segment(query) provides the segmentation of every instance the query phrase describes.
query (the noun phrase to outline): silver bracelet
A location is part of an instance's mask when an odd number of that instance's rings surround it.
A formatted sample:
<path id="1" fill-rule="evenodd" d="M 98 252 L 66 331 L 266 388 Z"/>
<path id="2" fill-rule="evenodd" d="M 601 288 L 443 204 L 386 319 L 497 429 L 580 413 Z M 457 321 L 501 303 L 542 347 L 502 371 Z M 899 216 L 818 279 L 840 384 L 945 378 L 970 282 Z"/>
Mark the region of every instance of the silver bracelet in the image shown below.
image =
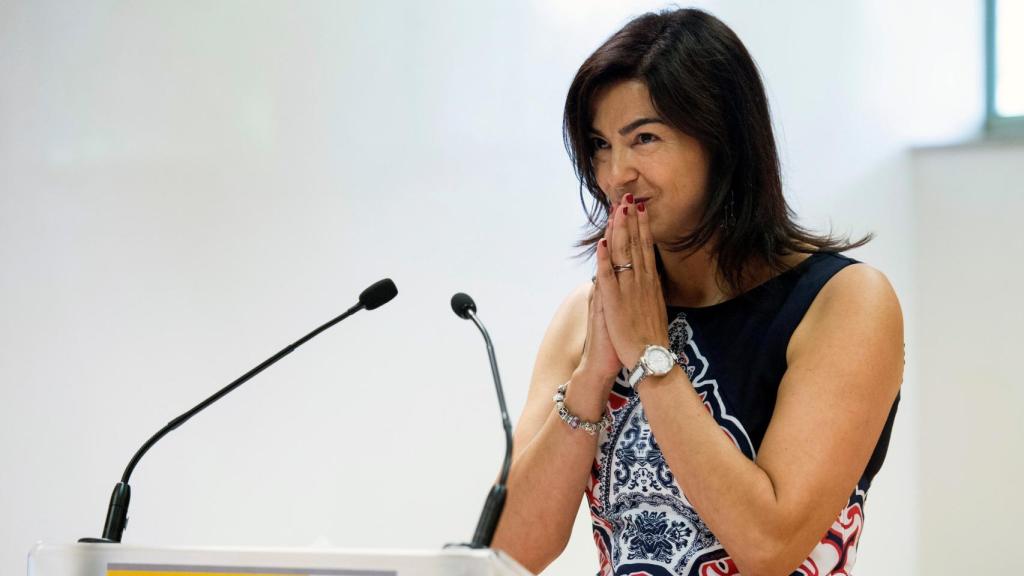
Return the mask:
<path id="1" fill-rule="evenodd" d="M 557 389 L 553 397 L 556 409 L 560 418 L 573 429 L 580 429 L 593 436 L 603 429 L 610 429 L 612 422 L 611 415 L 606 411 L 599 422 L 591 422 L 584 420 L 570 412 L 565 405 L 564 401 L 567 388 L 567 383 L 562 383 Z"/>

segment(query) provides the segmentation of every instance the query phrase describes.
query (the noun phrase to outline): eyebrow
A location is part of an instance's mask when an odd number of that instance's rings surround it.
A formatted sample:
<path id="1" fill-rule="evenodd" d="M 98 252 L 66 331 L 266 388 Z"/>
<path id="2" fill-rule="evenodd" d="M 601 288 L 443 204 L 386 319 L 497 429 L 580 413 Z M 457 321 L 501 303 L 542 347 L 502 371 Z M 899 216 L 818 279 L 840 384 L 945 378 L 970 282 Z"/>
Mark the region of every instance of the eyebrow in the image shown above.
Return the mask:
<path id="1" fill-rule="evenodd" d="M 619 129 L 618 132 L 622 137 L 633 131 L 641 126 L 652 123 L 665 124 L 665 123 L 662 119 L 655 117 L 643 117 L 633 121 Z M 592 127 L 590 131 L 596 135 L 603 136 L 600 131 Z"/>

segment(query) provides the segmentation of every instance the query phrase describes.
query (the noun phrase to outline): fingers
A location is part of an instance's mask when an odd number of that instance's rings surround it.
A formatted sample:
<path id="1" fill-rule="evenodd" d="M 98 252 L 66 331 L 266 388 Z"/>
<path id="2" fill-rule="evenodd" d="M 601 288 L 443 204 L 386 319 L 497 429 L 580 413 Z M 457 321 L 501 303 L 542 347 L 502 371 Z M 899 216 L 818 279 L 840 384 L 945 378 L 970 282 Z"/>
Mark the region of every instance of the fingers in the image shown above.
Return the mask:
<path id="1" fill-rule="evenodd" d="M 599 282 L 602 276 L 606 276 L 604 284 L 608 285 L 611 281 L 615 280 L 614 274 L 611 274 L 611 267 L 609 251 L 609 247 L 614 235 L 614 225 L 615 217 L 618 208 L 618 204 L 612 204 L 609 211 L 604 238 L 598 241 L 595 252 L 597 260 L 597 267 L 593 279 L 595 288 L 591 295 L 595 294 L 601 290 Z M 602 258 L 604 262 L 606 270 L 602 268 Z"/>
<path id="2" fill-rule="evenodd" d="M 629 213 L 626 219 L 626 228 L 628 229 L 629 239 L 628 245 L 629 249 L 629 261 L 633 263 L 634 269 L 637 273 L 642 273 L 646 271 L 645 262 L 643 256 L 643 248 L 640 236 L 638 219 L 639 211 L 638 207 L 633 201 L 633 197 L 631 194 L 626 196 L 627 203 L 629 208 Z"/>
<path id="3" fill-rule="evenodd" d="M 656 273 L 656 266 L 655 249 L 653 243 L 653 238 L 649 226 L 649 216 L 643 203 L 637 204 L 637 218 L 639 234 L 639 242 L 645 271 L 654 274 Z"/>
<path id="4" fill-rule="evenodd" d="M 600 290 L 595 289 L 595 294 L 593 302 L 594 312 L 595 330 L 606 331 L 606 323 L 604 305 L 604 300 Z"/>
<path id="5" fill-rule="evenodd" d="M 604 238 L 611 245 L 614 229 L 614 221 L 619 208 L 618 204 L 612 204 L 609 211 Z"/>
<path id="6" fill-rule="evenodd" d="M 605 238 L 597 242 L 596 251 L 597 267 L 595 275 L 595 290 L 599 291 L 605 288 L 614 282 L 615 278 L 611 266 L 610 255 L 608 245 L 608 239 Z"/>
<path id="7" fill-rule="evenodd" d="M 665 315 L 664 297 L 656 266 L 656 253 L 650 228 L 649 214 L 628 195 L 621 204 L 612 206 L 604 238 L 596 246 L 597 267 L 595 292 L 592 300 L 593 313 L 601 317 L 603 326 L 620 361 L 632 360 L 638 342 L 662 338 L 667 329 L 658 322 L 663 323 Z M 615 271 L 614 265 L 632 264 L 632 268 Z"/>
<path id="8" fill-rule="evenodd" d="M 609 300 L 606 298 L 608 291 L 618 291 L 618 283 L 612 268 L 609 244 L 607 239 L 603 239 L 597 243 L 596 253 L 597 259 L 596 284 L 595 291 L 599 291 L 602 296 L 602 305 Z M 614 294 L 610 297 L 614 300 Z"/>
<path id="9" fill-rule="evenodd" d="M 608 243 L 611 249 L 611 260 L 614 265 L 637 264 L 633 263 L 631 244 L 630 226 L 629 222 L 630 218 L 630 212 L 635 212 L 635 208 L 630 204 L 625 202 L 620 205 L 615 214 L 615 219 L 612 225 L 613 234 Z M 619 274 L 629 274 L 633 271 L 624 271 Z"/>

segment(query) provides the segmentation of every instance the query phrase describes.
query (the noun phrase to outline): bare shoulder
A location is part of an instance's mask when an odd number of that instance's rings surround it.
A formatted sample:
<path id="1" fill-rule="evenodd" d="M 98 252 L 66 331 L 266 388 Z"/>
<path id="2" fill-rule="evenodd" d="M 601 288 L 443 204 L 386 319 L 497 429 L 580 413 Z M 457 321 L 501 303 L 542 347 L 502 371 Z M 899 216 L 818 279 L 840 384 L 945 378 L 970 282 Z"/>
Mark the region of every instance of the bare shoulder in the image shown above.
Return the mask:
<path id="1" fill-rule="evenodd" d="M 826 298 L 846 298 L 855 301 L 859 300 L 868 303 L 879 304 L 887 302 L 898 304 L 895 291 L 885 274 L 871 266 L 863 263 L 857 263 L 847 266 L 838 272 L 822 289 L 822 296 Z M 858 294 L 862 298 L 857 298 Z"/>
<path id="2" fill-rule="evenodd" d="M 866 264 L 858 263 L 847 266 L 835 274 L 822 288 L 792 337 L 787 355 L 788 359 L 812 346 L 828 333 L 843 332 L 852 337 L 868 333 L 887 341 L 897 339 L 902 347 L 903 319 L 899 300 L 891 283 L 884 273 Z"/>

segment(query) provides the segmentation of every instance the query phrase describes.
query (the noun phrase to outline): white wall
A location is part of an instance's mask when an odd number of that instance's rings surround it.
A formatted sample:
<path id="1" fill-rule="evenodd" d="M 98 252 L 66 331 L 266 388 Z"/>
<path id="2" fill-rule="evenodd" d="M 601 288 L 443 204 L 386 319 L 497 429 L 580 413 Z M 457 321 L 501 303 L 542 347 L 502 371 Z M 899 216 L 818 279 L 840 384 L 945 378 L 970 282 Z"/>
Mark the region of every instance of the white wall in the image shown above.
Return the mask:
<path id="1" fill-rule="evenodd" d="M 1016 550 L 1017 525 L 1024 507 L 1018 495 L 1024 470 L 1024 422 L 1020 414 L 1024 393 L 1020 373 L 1021 339 L 1020 326 L 1024 325 L 1024 265 L 1024 241 L 1018 231 L 1024 206 L 1024 143 L 1008 144 L 990 143 L 971 146 L 919 150 L 914 154 L 915 194 L 922 250 L 918 252 L 918 280 L 928 287 L 919 297 L 921 345 L 925 351 L 920 363 L 920 474 L 930 480 L 922 484 L 920 526 L 922 541 L 936 544 L 921 556 L 920 567 L 923 574 L 1019 574 L 1024 563 L 1018 554 L 999 552 Z"/>
<path id="2" fill-rule="evenodd" d="M 392 275 L 401 293 L 385 309 L 353 316 L 154 447 L 133 476 L 132 520 L 125 539 L 136 543 L 431 547 L 467 538 L 500 460 L 502 441 L 482 343 L 472 326 L 453 317 L 446 301 L 455 290 L 472 293 L 494 337 L 513 415 L 521 409 L 535 349 L 552 312 L 572 285 L 590 276 L 590 265 L 569 259 L 583 220 L 559 130 L 562 98 L 576 67 L 610 32 L 656 3 L 545 1 L 494 4 L 467 0 L 430 3 L 322 2 L 0 2 L 0 355 L 0 511 L 0 570 L 19 574 L 31 542 L 98 535 L 110 490 L 133 452 L 159 425 L 350 304 L 363 286 Z M 975 127 L 980 109 L 980 6 L 956 2 L 939 11 L 923 0 L 898 4 L 874 0 L 860 3 L 700 2 L 738 30 L 764 72 L 776 117 L 789 197 L 809 225 L 857 234 L 874 229 L 879 239 L 855 255 L 888 273 L 899 291 L 909 322 L 906 390 L 887 462 L 872 491 L 859 563 L 860 575 L 918 572 L 919 486 L 933 481 L 918 468 L 918 438 L 916 229 L 908 145 L 957 138 Z M 583 520 L 569 550 L 548 572 L 573 575 L 595 569 L 595 551 Z"/>

